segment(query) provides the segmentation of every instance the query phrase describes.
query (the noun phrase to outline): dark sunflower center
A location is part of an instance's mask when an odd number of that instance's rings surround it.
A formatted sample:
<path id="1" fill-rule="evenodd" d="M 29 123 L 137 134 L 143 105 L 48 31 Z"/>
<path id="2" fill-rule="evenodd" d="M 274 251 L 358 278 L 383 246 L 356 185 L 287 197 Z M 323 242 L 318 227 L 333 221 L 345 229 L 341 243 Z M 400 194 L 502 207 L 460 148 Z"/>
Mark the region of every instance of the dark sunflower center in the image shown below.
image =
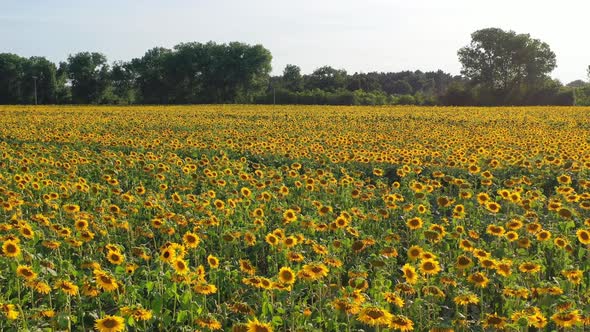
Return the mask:
<path id="1" fill-rule="evenodd" d="M 111 328 L 111 329 L 116 327 L 117 325 L 118 327 L 118 322 L 115 320 L 110 318 L 103 321 L 103 326 L 107 328 Z"/>

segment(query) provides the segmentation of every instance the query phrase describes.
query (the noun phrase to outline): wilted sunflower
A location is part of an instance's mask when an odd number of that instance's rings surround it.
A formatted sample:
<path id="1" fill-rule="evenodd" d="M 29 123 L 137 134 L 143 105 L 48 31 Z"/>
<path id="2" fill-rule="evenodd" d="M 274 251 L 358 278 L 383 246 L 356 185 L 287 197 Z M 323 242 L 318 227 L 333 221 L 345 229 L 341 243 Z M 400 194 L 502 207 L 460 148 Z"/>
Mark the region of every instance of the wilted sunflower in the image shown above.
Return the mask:
<path id="1" fill-rule="evenodd" d="M 104 318 L 98 319 L 95 322 L 95 329 L 100 332 L 119 332 L 125 330 L 124 318 L 119 316 L 106 315 Z"/>

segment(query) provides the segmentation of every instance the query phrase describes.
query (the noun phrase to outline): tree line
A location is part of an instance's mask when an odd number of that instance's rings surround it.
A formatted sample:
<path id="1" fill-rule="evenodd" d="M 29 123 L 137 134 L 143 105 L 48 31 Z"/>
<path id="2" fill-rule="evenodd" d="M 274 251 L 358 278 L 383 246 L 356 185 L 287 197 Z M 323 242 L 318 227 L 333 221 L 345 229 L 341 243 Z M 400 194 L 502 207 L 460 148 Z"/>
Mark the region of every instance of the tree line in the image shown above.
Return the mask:
<path id="1" fill-rule="evenodd" d="M 308 74 L 302 74 L 299 67 L 291 64 L 286 66 L 281 75 L 270 76 L 272 53 L 261 45 L 250 45 L 238 42 L 226 44 L 192 42 L 179 44 L 170 49 L 161 47 L 151 48 L 140 58 L 109 63 L 105 55 L 97 52 L 82 52 L 70 55 L 66 61 L 55 64 L 43 57 L 26 58 L 10 53 L 0 53 L 0 104 L 181 104 L 226 103 L 371 105 L 399 104 L 440 105 L 590 105 L 590 84 L 580 79 L 565 85 L 548 75 L 556 66 L 556 57 L 547 44 L 526 34 L 520 34 L 495 28 L 487 28 L 472 33 L 471 43 L 458 51 L 458 57 L 462 66 L 461 75 L 451 75 L 440 70 L 427 72 L 417 71 L 352 73 L 325 65 Z M 590 81 L 590 65 L 587 76 Z"/>

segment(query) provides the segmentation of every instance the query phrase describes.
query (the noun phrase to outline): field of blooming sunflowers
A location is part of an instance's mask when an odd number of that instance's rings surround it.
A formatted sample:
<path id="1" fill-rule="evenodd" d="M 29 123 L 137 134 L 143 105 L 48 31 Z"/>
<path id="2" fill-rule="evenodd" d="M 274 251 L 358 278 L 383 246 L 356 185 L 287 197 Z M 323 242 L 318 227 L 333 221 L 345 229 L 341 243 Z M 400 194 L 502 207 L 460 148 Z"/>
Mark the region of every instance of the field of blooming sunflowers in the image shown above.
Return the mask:
<path id="1" fill-rule="evenodd" d="M 466 108 L 271 106 L 230 105 L 173 107 L 0 107 L 0 331 L 9 331 L 252 331 L 590 331 L 590 117 L 589 108 Z"/>

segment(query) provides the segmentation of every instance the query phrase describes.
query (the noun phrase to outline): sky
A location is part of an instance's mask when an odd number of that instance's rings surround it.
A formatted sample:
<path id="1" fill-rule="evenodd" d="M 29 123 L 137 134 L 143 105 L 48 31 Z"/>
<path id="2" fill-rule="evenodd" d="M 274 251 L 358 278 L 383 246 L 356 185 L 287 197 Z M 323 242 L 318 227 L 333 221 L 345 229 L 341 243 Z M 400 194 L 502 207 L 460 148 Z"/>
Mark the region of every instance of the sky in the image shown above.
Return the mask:
<path id="1" fill-rule="evenodd" d="M 69 0 L 0 0 L 0 53 L 8 52 L 24 56 L 45 56 L 56 63 L 67 59 L 68 55 L 83 51 L 103 52 L 110 61 L 140 58 L 148 49 L 158 46 L 170 48 L 179 43 L 192 41 L 224 43 L 234 41 L 263 45 L 272 52 L 273 74 L 280 75 L 286 64 L 297 64 L 305 74 L 325 65 L 345 70 L 351 74 L 355 72 L 418 70 L 427 71 L 440 69 L 451 74 L 459 74 L 461 69 L 457 54 L 458 49 L 469 44 L 471 33 L 482 28 L 494 27 L 528 34 L 547 43 L 556 54 L 557 68 L 550 74 L 565 84 L 573 80 L 586 78 L 586 69 L 590 63 L 590 44 L 587 40 L 590 0 L 496 0 L 492 1 L 470 0 L 252 0 L 103 0 L 99 1 Z"/>

